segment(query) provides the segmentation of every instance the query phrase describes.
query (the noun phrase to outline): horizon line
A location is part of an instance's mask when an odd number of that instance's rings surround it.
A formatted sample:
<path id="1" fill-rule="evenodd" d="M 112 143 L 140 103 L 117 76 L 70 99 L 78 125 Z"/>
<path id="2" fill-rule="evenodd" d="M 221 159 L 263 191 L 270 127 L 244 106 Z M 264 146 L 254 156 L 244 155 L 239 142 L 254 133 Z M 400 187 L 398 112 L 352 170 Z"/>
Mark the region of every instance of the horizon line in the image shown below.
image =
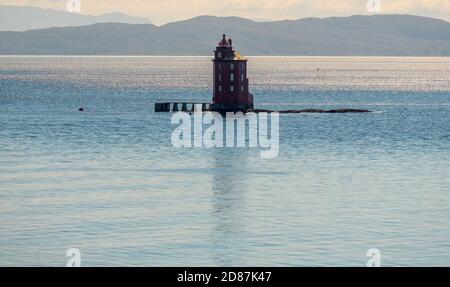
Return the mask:
<path id="1" fill-rule="evenodd" d="M 75 58 L 212 58 L 212 56 L 200 55 L 42 55 L 38 54 L 34 55 L 14 55 L 0 54 L 0 58 L 15 58 L 19 57 L 28 58 L 66 58 L 70 57 Z M 428 56 L 424 55 L 420 56 L 394 56 L 390 55 L 382 56 L 384 55 L 372 56 L 351 55 L 335 56 L 325 56 L 327 55 L 319 56 L 295 55 L 246 55 L 246 57 L 257 58 L 450 58 L 450 56 Z"/>

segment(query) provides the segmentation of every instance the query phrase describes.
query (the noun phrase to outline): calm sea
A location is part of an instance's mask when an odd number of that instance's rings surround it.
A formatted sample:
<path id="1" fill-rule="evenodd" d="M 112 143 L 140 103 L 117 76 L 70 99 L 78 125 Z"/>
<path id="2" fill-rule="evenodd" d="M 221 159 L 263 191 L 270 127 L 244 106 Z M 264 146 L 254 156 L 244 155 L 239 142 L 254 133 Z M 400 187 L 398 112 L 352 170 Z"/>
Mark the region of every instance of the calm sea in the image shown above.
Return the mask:
<path id="1" fill-rule="evenodd" d="M 296 266 L 366 266 L 368 248 L 379 248 L 383 266 L 450 265 L 450 58 L 348 58 L 256 57 L 249 60 L 249 78 L 257 107 L 279 109 L 322 108 L 366 108 L 377 112 L 370 114 L 318 114 L 282 115 L 280 119 L 280 155 L 273 159 L 262 159 L 258 149 L 176 149 L 171 146 L 171 115 L 153 113 L 153 102 L 165 100 L 210 101 L 212 63 L 209 57 L 0 57 L 0 266 L 66 266 L 66 250 L 73 247 L 80 248 L 83 266 L 205 266 L 257 265 Z M 78 112 L 79 107 L 84 107 L 85 113 Z"/>

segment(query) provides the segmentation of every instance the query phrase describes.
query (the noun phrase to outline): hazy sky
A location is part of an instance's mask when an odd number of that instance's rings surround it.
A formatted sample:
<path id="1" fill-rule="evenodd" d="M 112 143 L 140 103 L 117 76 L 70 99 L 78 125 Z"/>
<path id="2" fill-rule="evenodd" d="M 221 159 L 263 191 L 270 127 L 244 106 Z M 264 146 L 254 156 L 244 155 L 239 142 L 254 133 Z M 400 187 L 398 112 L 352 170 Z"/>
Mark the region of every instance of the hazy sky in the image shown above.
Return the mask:
<path id="1" fill-rule="evenodd" d="M 358 14 L 368 14 L 366 8 L 367 0 L 80 0 L 82 4 L 82 14 L 89 14 L 94 15 L 112 12 L 122 12 L 134 16 L 143 16 L 149 18 L 155 25 L 189 18 L 201 15 L 232 16 L 238 16 L 258 20 L 296 19 L 306 17 L 344 16 Z M 382 5 L 382 13 L 414 14 L 444 19 L 450 22 L 450 0 L 380 0 Z M 0 4 L 13 5 L 26 5 L 65 10 L 67 0 L 0 0 Z"/>

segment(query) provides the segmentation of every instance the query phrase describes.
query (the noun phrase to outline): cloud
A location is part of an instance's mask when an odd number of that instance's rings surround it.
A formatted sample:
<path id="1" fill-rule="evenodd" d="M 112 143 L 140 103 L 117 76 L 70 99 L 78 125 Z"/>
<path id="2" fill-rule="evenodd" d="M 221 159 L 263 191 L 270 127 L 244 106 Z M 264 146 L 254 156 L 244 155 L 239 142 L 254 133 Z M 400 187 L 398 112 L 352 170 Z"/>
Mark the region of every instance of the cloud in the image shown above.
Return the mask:
<path id="1" fill-rule="evenodd" d="M 226 0 L 222 1 L 212 1 L 214 2 L 218 2 L 222 3 L 222 7 L 230 7 L 236 9 L 253 9 L 262 10 L 283 9 L 290 8 L 302 2 L 301 0 Z"/>

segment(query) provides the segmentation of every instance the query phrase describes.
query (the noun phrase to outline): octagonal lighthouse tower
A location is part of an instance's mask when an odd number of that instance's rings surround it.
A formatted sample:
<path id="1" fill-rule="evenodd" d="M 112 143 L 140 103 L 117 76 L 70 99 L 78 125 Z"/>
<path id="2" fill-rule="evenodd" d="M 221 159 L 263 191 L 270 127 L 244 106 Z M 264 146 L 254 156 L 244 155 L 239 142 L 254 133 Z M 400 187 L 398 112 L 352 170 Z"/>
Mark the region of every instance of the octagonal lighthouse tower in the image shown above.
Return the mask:
<path id="1" fill-rule="evenodd" d="M 224 34 L 215 51 L 214 50 L 215 56 L 213 60 L 214 66 L 214 85 L 212 111 L 221 112 L 235 112 L 242 111 L 244 112 L 253 109 L 253 95 L 249 93 L 249 82 L 247 76 L 247 59 L 243 57 L 232 48 L 232 39 L 227 39 L 225 34 Z"/>

